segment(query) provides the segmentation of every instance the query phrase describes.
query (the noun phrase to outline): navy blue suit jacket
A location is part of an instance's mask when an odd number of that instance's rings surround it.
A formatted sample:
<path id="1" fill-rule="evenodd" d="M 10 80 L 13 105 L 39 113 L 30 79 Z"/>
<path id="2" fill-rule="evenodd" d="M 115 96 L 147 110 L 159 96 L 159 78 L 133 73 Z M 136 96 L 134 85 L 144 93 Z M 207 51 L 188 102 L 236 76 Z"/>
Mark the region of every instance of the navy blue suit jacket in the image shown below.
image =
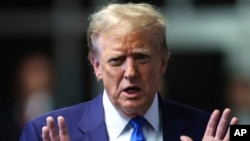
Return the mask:
<path id="1" fill-rule="evenodd" d="M 97 96 L 97 97 L 90 101 L 69 107 L 53 111 L 43 115 L 27 123 L 23 131 L 21 136 L 20 141 L 42 141 L 42 128 L 46 123 L 46 116 L 53 116 L 56 120 L 58 116 L 62 116 L 65 118 L 70 136 L 72 141 L 108 141 L 109 139 L 104 119 L 104 112 L 102 100 L 102 95 Z M 210 115 L 206 112 L 187 106 L 180 104 L 167 100 L 165 100 L 160 97 L 159 102 L 161 109 L 163 136 L 163 141 L 180 141 L 180 135 L 187 135 L 191 137 L 195 141 L 201 141 Z"/>

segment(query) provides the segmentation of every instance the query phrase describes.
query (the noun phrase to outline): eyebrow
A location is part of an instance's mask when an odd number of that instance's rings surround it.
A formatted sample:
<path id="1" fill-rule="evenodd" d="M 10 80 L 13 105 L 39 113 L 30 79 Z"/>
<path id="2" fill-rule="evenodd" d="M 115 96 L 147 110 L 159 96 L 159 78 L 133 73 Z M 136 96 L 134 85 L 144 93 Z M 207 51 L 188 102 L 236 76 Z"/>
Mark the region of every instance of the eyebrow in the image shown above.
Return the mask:
<path id="1" fill-rule="evenodd" d="M 149 54 L 152 52 L 152 48 L 141 48 L 144 46 L 139 46 L 141 47 L 137 47 L 133 49 L 132 50 L 132 54 L 138 54 L 142 53 Z M 113 50 L 115 51 L 111 54 L 109 55 L 112 57 L 124 56 L 124 52 L 127 50 L 125 49 L 118 48 Z"/>
<path id="2" fill-rule="evenodd" d="M 136 49 L 132 51 L 132 54 L 136 53 L 135 54 L 141 53 L 145 53 L 148 54 L 152 52 L 152 49 L 150 48 L 136 48 Z"/>

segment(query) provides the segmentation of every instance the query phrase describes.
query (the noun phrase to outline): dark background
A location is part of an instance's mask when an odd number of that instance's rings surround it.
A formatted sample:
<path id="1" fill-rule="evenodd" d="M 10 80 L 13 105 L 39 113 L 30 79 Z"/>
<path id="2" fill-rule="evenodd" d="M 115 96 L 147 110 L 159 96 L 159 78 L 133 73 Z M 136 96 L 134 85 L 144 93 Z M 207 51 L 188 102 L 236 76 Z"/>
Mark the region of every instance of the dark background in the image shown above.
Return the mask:
<path id="1" fill-rule="evenodd" d="M 1 76 L 0 115 L 1 128 L 0 133 L 0 140 L 4 140 L 13 141 L 18 140 L 21 129 L 16 126 L 12 116 L 13 106 L 15 102 L 15 97 L 13 93 L 13 84 L 17 64 L 22 57 L 35 52 L 40 52 L 49 56 L 54 64 L 56 73 L 56 85 L 54 97 L 57 109 L 58 108 L 89 100 L 102 91 L 101 83 L 97 83 L 91 67 L 87 59 L 86 32 L 89 14 L 96 10 L 96 6 L 98 6 L 108 2 L 77 0 L 72 1 L 62 0 L 2 0 L 0 3 L 0 24 Z M 222 48 L 228 48 L 224 45 L 204 42 L 189 44 L 182 43 L 182 37 L 189 37 L 189 34 L 179 33 L 177 37 L 173 35 L 171 38 L 171 33 L 179 32 L 172 29 L 176 25 L 171 25 L 171 19 L 176 14 L 169 9 L 174 5 L 181 10 L 183 7 L 181 1 L 161 0 L 156 1 L 150 0 L 132 0 L 132 2 L 148 2 L 157 6 L 164 12 L 169 12 L 168 16 L 170 23 L 169 30 L 171 31 L 169 41 L 168 39 L 171 55 L 166 75 L 164 77 L 165 82 L 164 86 L 165 90 L 163 94 L 167 98 L 193 106 L 197 107 L 210 112 L 216 108 L 223 109 L 227 104 L 225 97 L 225 88 L 231 72 L 226 66 L 228 54 Z M 201 14 L 199 10 L 204 8 L 208 11 L 214 11 L 214 8 L 232 12 L 239 3 L 237 0 L 190 0 L 189 4 L 197 14 Z M 119 2 L 130 2 L 127 0 L 122 0 Z M 208 16 L 206 12 L 203 16 Z M 178 18 L 178 13 L 175 18 Z"/>

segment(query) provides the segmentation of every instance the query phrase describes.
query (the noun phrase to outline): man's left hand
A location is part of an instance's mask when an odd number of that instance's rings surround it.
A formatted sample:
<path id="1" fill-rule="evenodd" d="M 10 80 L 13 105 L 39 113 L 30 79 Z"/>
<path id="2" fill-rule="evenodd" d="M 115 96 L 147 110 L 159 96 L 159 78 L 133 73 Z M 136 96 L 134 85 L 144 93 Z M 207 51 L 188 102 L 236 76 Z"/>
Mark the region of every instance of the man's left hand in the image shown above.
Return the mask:
<path id="1" fill-rule="evenodd" d="M 228 108 L 226 108 L 223 112 L 223 113 L 220 119 L 220 111 L 218 110 L 214 110 L 210 117 L 209 122 L 208 122 L 206 130 L 204 135 L 202 141 L 229 141 L 230 139 L 230 133 L 228 125 L 229 123 L 231 110 Z M 180 137 L 181 141 L 194 141 L 189 137 L 184 135 Z M 233 117 L 230 122 L 230 125 L 234 125 L 237 124 L 238 120 L 236 117 Z"/>

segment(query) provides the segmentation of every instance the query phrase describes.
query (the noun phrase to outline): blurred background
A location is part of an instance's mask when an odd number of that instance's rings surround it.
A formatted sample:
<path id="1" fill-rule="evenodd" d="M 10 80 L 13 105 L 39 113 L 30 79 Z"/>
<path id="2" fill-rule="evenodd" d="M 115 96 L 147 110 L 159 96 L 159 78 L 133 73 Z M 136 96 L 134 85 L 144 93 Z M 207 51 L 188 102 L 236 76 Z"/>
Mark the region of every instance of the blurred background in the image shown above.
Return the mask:
<path id="1" fill-rule="evenodd" d="M 17 141 L 22 128 L 27 121 L 45 112 L 89 100 L 95 96 L 102 92 L 102 85 L 97 82 L 91 67 L 87 59 L 86 30 L 88 26 L 88 16 L 101 6 L 110 2 L 109 0 L 93 0 L 89 1 L 81 0 L 1 0 L 0 5 L 0 18 L 1 82 L 0 109 L 0 140 Z M 163 77 L 160 89 L 161 94 L 170 99 L 203 109 L 210 112 L 216 108 L 221 110 L 227 107 L 233 108 L 234 115 L 239 116 L 241 124 L 250 124 L 250 10 L 250 0 L 156 0 L 116 0 L 116 2 L 148 2 L 160 8 L 160 9 L 168 19 L 167 42 L 171 52 L 171 56 L 166 75 Z"/>

